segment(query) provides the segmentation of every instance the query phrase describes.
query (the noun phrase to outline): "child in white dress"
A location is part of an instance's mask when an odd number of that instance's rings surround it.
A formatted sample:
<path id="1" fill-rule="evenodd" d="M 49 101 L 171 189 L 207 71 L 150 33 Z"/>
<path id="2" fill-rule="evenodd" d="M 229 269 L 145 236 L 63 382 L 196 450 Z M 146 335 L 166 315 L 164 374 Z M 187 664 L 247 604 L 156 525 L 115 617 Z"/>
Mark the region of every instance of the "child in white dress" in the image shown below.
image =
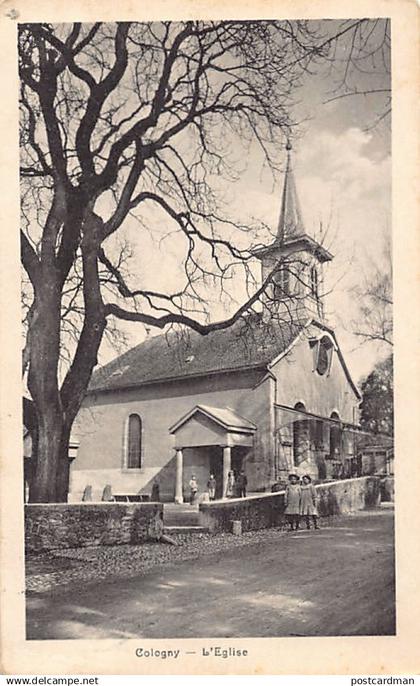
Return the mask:
<path id="1" fill-rule="evenodd" d="M 316 493 L 316 489 L 311 482 L 311 478 L 308 474 L 302 477 L 300 508 L 300 515 L 305 517 L 306 521 L 306 528 L 310 530 L 310 518 L 311 516 L 315 530 L 319 528 L 317 521 Z"/>
<path id="2" fill-rule="evenodd" d="M 290 474 L 288 478 L 289 482 L 285 490 L 285 514 L 287 517 L 291 531 L 299 529 L 300 503 L 301 497 L 301 487 L 299 483 L 299 478 L 297 474 Z"/>

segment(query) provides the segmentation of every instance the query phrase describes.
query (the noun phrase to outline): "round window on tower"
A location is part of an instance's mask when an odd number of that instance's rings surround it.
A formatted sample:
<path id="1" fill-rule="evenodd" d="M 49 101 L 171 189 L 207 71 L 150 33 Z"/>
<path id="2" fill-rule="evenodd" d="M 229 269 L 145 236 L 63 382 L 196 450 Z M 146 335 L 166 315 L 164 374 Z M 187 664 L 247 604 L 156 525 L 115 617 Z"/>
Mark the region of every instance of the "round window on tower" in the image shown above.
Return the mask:
<path id="1" fill-rule="evenodd" d="M 316 368 L 317 372 L 321 375 L 325 375 L 329 371 L 331 364 L 333 345 L 331 341 L 328 337 L 324 337 L 319 341 L 318 348 L 317 361 Z"/>

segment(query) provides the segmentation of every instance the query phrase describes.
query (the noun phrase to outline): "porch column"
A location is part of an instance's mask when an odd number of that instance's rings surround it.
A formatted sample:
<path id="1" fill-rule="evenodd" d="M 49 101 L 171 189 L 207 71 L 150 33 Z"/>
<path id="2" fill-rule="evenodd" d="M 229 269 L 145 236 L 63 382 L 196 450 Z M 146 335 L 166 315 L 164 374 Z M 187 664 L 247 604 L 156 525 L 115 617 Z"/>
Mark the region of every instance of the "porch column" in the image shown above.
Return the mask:
<path id="1" fill-rule="evenodd" d="M 183 454 L 181 449 L 176 449 L 176 468 L 175 491 L 175 502 L 179 504 L 183 503 Z"/>
<path id="2" fill-rule="evenodd" d="M 231 447 L 227 446 L 223 448 L 223 488 L 222 497 L 225 498 L 227 489 L 229 471 L 231 470 Z"/>

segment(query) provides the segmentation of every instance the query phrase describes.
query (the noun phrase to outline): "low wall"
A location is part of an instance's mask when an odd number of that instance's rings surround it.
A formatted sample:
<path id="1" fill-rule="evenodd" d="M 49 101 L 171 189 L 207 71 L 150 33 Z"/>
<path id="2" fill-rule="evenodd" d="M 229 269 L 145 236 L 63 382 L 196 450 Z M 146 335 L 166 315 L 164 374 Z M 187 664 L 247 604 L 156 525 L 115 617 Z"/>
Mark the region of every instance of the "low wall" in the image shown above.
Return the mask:
<path id="1" fill-rule="evenodd" d="M 35 552 L 57 549 L 105 545 L 138 544 L 150 539 L 162 528 L 163 506 L 159 503 L 136 503 L 131 504 L 106 502 L 103 503 L 55 504 L 25 504 L 25 550 Z"/>
<path id="2" fill-rule="evenodd" d="M 381 477 L 381 500 L 385 502 L 394 502 L 394 477 L 392 476 Z"/>
<path id="3" fill-rule="evenodd" d="M 316 486 L 318 498 L 318 512 L 321 517 L 333 515 L 344 514 L 356 511 L 377 507 L 381 501 L 380 484 L 380 478 L 375 476 L 364 476 L 364 477 L 342 480 Z"/>
<path id="4" fill-rule="evenodd" d="M 242 520 L 242 531 L 246 531 L 272 527 L 280 527 L 285 524 L 284 505 L 284 491 L 239 499 L 235 499 L 200 504 L 200 525 L 207 527 L 211 532 L 232 531 L 232 520 Z M 316 486 L 318 501 L 318 516 L 323 517 L 376 507 L 380 502 L 380 478 L 373 476 L 367 476 L 358 478 L 336 481 Z"/>

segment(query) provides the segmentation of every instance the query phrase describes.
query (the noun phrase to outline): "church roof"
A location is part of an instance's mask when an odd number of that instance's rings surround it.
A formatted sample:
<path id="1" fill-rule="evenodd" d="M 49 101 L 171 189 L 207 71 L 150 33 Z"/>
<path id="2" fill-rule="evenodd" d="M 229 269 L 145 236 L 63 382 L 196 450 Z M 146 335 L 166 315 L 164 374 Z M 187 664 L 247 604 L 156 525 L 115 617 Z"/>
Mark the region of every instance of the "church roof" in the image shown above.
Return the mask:
<path id="1" fill-rule="evenodd" d="M 304 327 L 304 324 L 272 321 L 267 323 L 263 322 L 260 315 L 251 315 L 239 320 L 229 328 L 212 332 L 205 337 L 191 330 L 174 331 L 148 339 L 93 373 L 88 392 L 107 391 L 169 380 L 251 368 L 263 368 L 290 345 Z"/>

